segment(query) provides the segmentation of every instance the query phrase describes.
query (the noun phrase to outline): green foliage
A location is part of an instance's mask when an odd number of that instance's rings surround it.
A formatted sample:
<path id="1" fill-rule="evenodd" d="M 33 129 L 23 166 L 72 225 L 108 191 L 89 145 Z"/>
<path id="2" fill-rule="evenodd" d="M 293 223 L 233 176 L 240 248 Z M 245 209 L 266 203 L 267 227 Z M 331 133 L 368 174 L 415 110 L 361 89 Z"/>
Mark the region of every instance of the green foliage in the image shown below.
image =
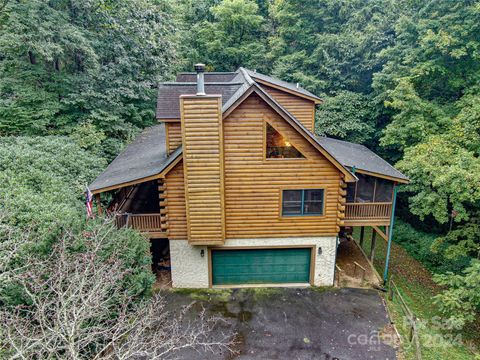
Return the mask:
<path id="1" fill-rule="evenodd" d="M 109 156 L 121 146 L 111 142 L 123 143 L 131 139 L 138 130 L 153 122 L 157 81 L 169 75 L 176 60 L 175 25 L 170 6 L 165 1 L 131 0 L 112 1 L 96 0 L 82 2 L 67 0 L 33 0 L 29 1 L 8 1 L 0 16 L 0 135 L 40 135 L 69 133 L 80 124 L 89 123 L 108 136 L 110 143 L 106 152 Z"/>
<path id="2" fill-rule="evenodd" d="M 403 151 L 403 157 L 396 165 L 411 178 L 411 183 L 404 188 L 408 192 L 410 211 L 422 220 L 429 216 L 444 225 L 444 231 L 431 245 L 432 250 L 443 256 L 444 261 L 452 265 L 459 262 L 465 265 L 470 259 L 478 259 L 480 246 L 479 206 L 480 202 L 480 151 L 479 102 L 480 10 L 477 2 L 471 1 L 457 2 L 438 1 L 424 3 L 419 1 L 417 10 L 399 19 L 395 27 L 397 34 L 395 44 L 379 53 L 386 65 L 374 77 L 375 97 L 385 101 L 385 112 L 391 120 L 386 126 L 381 143 L 391 149 L 397 149 Z M 448 288 L 437 299 L 444 313 L 449 315 L 456 325 L 461 326 L 472 319 L 478 309 L 478 298 L 472 295 L 472 281 L 478 281 L 478 263 L 473 260 L 471 267 L 462 266 L 453 273 L 437 277 L 438 282 Z M 449 229 L 452 213 L 456 215 L 453 220 L 453 230 Z"/>
<path id="3" fill-rule="evenodd" d="M 44 137 L 8 137 L 0 138 L 0 181 L 2 185 L 2 192 L 0 200 L 0 229 L 3 240 L 8 235 L 15 238 L 21 244 L 14 260 L 17 265 L 33 253 L 39 256 L 49 256 L 52 247 L 62 238 L 67 237 L 70 241 L 71 250 L 82 251 L 82 245 L 90 238 L 89 234 L 96 233 L 98 237 L 107 239 L 102 251 L 106 259 L 120 249 L 121 258 L 124 269 L 129 271 L 129 275 L 125 277 L 125 288 L 137 295 L 148 293 L 154 280 L 150 268 L 151 258 L 149 252 L 149 241 L 133 230 L 115 230 L 112 225 L 106 227 L 99 221 L 85 221 L 85 208 L 83 202 L 85 187 L 107 164 L 104 160 L 84 150 L 68 137 L 48 136 Z M 20 288 L 10 284 L 0 290 L 0 302 L 15 303 L 22 300 Z"/>
<path id="4" fill-rule="evenodd" d="M 458 222 L 470 219 L 471 209 L 480 199 L 480 160 L 476 154 L 456 144 L 448 136 L 436 135 L 417 145 L 407 149 L 404 157 L 398 164 L 399 169 L 405 172 L 410 177 L 411 183 L 404 188 L 413 194 L 410 198 L 410 210 L 422 219 L 429 215 L 433 215 L 436 220 L 441 223 L 448 222 L 451 209 L 459 212 L 454 221 Z"/>
<path id="5" fill-rule="evenodd" d="M 447 120 L 442 108 L 436 104 L 423 99 L 419 97 L 412 83 L 407 79 L 401 79 L 395 89 L 389 91 L 389 99 L 385 101 L 385 105 L 390 108 L 399 111 L 392 116 L 392 121 L 386 128 L 381 143 L 385 146 L 395 146 L 402 150 L 411 146 L 418 144 L 431 135 L 436 134 L 445 130 Z"/>
<path id="6" fill-rule="evenodd" d="M 462 328 L 466 323 L 474 321 L 480 310 L 480 293 L 478 290 L 478 284 L 480 284 L 480 261 L 474 260 L 469 267 L 464 270 L 462 274 L 455 274 L 450 272 L 442 275 L 437 275 L 433 278 L 440 285 L 447 287 L 447 290 L 435 297 L 435 302 L 440 309 L 443 315 L 447 316 L 450 323 L 457 328 Z"/>
<path id="7" fill-rule="evenodd" d="M 437 252 L 442 252 L 447 260 L 447 261 L 452 262 L 458 259 L 463 259 L 480 258 L 480 225 L 479 227 L 480 217 L 476 214 L 469 222 L 464 223 L 459 227 L 449 231 L 445 236 L 438 237 L 432 245 L 432 249 Z"/>
<path id="8" fill-rule="evenodd" d="M 299 2 L 291 0 L 275 1 L 271 9 L 276 35 L 271 41 L 272 49 L 270 56 L 274 61 L 274 72 L 285 79 L 297 82 L 318 93 L 323 92 L 330 93 L 342 90 L 369 93 L 373 73 L 381 69 L 382 61 L 377 56 L 378 52 L 393 43 L 395 22 L 401 9 L 401 5 L 394 1 L 369 1 L 355 0 L 340 2 L 334 0 L 318 1 L 312 0 Z"/>
<path id="9" fill-rule="evenodd" d="M 335 96 L 324 98 L 324 102 L 320 108 L 316 113 L 315 126 L 315 131 L 317 135 L 327 135 L 336 137 L 359 143 L 363 143 L 371 139 L 374 132 L 374 108 L 371 98 L 362 94 L 346 91 L 341 91 Z"/>
<path id="10" fill-rule="evenodd" d="M 191 70 L 192 63 L 205 62 L 210 70 L 221 71 L 234 71 L 240 66 L 258 69 L 265 67 L 265 40 L 266 30 L 264 24 L 264 18 L 260 15 L 258 5 L 252 0 L 223 0 L 217 5 L 210 7 L 210 18 L 194 23 L 192 28 L 187 28 L 185 34 L 186 39 L 196 52 L 188 56 L 190 60 L 188 65 Z M 186 51 L 191 52 L 191 46 Z"/>
<path id="11" fill-rule="evenodd" d="M 10 214 L 9 223 L 23 228 L 34 227 L 40 232 L 54 236 L 53 224 L 69 225 L 83 219 L 82 215 L 84 211 L 81 199 L 85 190 L 85 185 L 91 181 L 106 165 L 104 160 L 85 151 L 67 137 L 46 136 L 48 137 L 6 137 L 0 138 L 0 180 L 2 188 L 0 211 Z"/>
<path id="12" fill-rule="evenodd" d="M 104 132 L 100 130 L 94 125 L 89 122 L 87 123 L 83 123 L 74 128 L 70 136 L 81 148 L 101 155 L 101 146 L 102 142 L 106 139 Z"/>
<path id="13" fill-rule="evenodd" d="M 437 234 L 428 233 L 417 230 L 411 225 L 397 218 L 395 225 L 394 234 L 395 242 L 401 245 L 405 248 L 412 257 L 419 261 L 432 272 L 441 273 L 448 271 L 459 272 L 469 264 L 470 259 L 468 256 L 462 255 L 457 258 L 445 261 L 444 252 L 446 248 L 446 244 L 441 244 L 437 242 Z"/>

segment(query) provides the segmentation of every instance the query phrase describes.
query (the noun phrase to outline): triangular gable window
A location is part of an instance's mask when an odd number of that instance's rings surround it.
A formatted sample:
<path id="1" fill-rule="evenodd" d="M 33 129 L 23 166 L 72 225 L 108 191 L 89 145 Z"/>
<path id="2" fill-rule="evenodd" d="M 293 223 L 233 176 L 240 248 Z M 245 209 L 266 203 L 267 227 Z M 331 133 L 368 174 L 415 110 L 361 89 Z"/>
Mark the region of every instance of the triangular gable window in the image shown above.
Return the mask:
<path id="1" fill-rule="evenodd" d="M 298 150 L 281 134 L 267 122 L 266 125 L 266 159 L 282 159 L 305 158 L 302 153 Z"/>

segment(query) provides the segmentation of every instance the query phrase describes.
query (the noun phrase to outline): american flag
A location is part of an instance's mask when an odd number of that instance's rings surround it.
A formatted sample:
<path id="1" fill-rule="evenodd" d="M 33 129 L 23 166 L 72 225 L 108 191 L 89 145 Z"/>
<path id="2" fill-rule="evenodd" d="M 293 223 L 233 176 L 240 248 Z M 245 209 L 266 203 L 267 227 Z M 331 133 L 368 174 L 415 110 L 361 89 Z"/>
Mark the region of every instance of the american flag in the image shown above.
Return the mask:
<path id="1" fill-rule="evenodd" d="M 93 206 L 93 195 L 87 185 L 86 188 L 86 193 L 85 191 L 86 199 L 86 203 L 87 217 L 89 218 L 93 217 L 92 204 Z"/>

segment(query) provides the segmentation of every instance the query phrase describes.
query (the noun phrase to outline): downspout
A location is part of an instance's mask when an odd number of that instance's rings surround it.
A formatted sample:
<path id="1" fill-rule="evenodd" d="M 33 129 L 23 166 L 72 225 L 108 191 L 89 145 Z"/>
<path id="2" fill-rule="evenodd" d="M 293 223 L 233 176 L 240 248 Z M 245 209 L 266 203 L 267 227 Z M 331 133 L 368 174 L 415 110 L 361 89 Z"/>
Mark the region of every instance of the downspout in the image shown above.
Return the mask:
<path id="1" fill-rule="evenodd" d="M 391 245 L 393 236 L 393 229 L 394 225 L 395 209 L 396 205 L 397 193 L 398 188 L 396 184 L 394 184 L 392 210 L 389 229 L 388 236 L 388 241 L 386 258 L 384 272 L 383 276 L 384 284 L 385 285 L 387 281 L 388 275 L 389 262 L 391 249 Z"/>

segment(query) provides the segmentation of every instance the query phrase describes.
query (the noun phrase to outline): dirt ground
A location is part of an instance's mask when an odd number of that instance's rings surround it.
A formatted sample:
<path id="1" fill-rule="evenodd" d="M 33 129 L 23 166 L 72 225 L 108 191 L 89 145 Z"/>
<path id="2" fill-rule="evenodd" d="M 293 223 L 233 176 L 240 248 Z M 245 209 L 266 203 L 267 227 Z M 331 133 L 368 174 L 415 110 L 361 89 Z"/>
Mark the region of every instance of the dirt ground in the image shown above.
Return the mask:
<path id="1" fill-rule="evenodd" d="M 379 286 L 380 282 L 362 252 L 353 240 L 346 240 L 340 242 L 338 249 L 336 264 L 338 267 L 336 270 L 336 285 L 342 287 L 353 287 L 368 288 L 374 286 Z M 361 268 L 355 265 L 356 262 L 365 269 L 365 274 Z"/>
<path id="2" fill-rule="evenodd" d="M 237 359 L 300 360 L 325 359 L 356 359 L 361 360 L 368 359 L 389 360 L 396 359 L 395 342 L 385 338 L 390 324 L 382 299 L 374 289 L 360 289 L 308 288 L 304 289 L 282 288 L 269 289 L 260 288 L 256 289 L 211 290 L 173 290 L 165 291 L 168 308 L 175 310 L 184 305 L 191 304 L 194 312 L 205 308 L 208 314 L 215 316 L 221 315 L 228 321 L 215 330 L 217 335 L 227 332 L 236 334 L 237 343 L 234 354 L 225 353 L 209 354 L 190 351 L 180 354 L 179 359 L 207 359 L 212 360 Z"/>

